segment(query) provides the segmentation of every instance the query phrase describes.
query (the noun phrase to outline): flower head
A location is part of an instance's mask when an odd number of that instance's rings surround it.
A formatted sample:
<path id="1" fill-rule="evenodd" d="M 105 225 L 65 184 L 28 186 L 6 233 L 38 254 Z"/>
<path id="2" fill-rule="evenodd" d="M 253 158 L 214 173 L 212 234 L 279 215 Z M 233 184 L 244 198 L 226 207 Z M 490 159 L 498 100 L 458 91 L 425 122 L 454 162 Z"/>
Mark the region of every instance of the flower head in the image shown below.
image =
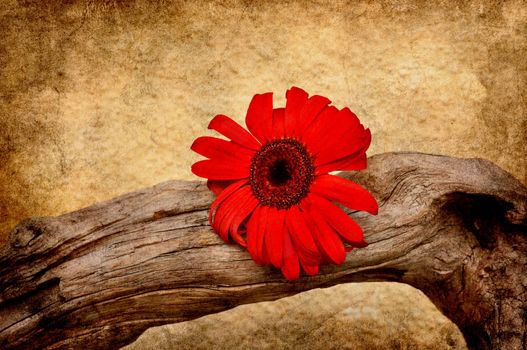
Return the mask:
<path id="1" fill-rule="evenodd" d="M 190 148 L 209 159 L 196 162 L 192 167 L 193 174 L 209 179 L 207 185 L 218 196 L 211 206 L 209 216 L 210 224 L 226 243 L 231 239 L 247 249 L 255 262 L 262 265 L 271 264 L 280 270 L 289 281 L 299 278 L 300 266 L 307 275 L 316 275 L 322 263 L 343 264 L 348 250 L 367 246 L 361 227 L 342 210 L 335 202 L 354 210 L 363 210 L 377 215 L 378 204 L 372 195 L 365 189 L 349 180 L 327 173 L 338 170 L 358 170 L 366 168 L 366 151 L 371 141 L 371 134 L 348 108 L 340 109 L 329 105 L 331 101 L 324 97 L 316 95 L 309 97 L 305 91 L 293 86 L 286 94 L 286 108 L 273 108 L 272 93 L 254 95 L 247 112 L 246 121 L 249 132 L 227 116 L 218 115 L 209 123 L 209 129 L 215 130 L 231 141 L 207 136 L 197 138 Z"/>

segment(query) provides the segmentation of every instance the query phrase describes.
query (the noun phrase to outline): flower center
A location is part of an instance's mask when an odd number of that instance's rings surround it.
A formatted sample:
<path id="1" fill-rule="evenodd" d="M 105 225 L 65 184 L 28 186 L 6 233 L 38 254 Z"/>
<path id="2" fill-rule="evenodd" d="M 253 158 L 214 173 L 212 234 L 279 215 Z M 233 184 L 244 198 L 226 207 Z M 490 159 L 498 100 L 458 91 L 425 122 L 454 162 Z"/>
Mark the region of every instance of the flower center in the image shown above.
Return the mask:
<path id="1" fill-rule="evenodd" d="M 314 177 L 314 168 L 311 157 L 303 145 L 294 139 L 280 139 L 265 144 L 256 154 L 251 161 L 250 176 L 250 183 L 254 194 L 259 201 L 264 205 L 274 207 L 281 209 L 286 209 L 300 202 L 308 193 L 310 185 Z"/>

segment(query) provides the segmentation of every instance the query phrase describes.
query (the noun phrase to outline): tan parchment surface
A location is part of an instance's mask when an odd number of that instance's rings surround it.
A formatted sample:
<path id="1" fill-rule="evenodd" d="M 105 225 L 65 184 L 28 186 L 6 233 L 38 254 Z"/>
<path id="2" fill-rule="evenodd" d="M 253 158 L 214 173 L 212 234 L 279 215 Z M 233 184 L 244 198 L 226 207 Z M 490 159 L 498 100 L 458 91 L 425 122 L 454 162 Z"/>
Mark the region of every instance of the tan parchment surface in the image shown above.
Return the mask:
<path id="1" fill-rule="evenodd" d="M 289 1 L 178 2 L 174 1 L 4 1 L 0 2 L 0 245 L 17 222 L 26 217 L 59 214 L 169 179 L 193 179 L 189 167 L 197 158 L 188 150 L 193 139 L 203 133 L 210 118 L 220 112 L 242 122 L 248 102 L 255 92 L 275 91 L 275 104 L 283 105 L 285 90 L 292 85 L 330 97 L 338 107 L 349 106 L 374 133 L 370 154 L 392 151 L 416 151 L 490 159 L 527 184 L 526 134 L 527 7 L 524 1 L 395 1 L 391 2 Z"/>

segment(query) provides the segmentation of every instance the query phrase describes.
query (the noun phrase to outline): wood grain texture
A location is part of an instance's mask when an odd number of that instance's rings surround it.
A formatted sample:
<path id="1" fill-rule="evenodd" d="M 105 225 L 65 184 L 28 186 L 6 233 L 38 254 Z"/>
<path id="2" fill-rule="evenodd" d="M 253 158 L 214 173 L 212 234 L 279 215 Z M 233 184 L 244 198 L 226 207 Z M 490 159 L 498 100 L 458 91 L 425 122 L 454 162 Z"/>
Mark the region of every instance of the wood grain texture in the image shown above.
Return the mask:
<path id="1" fill-rule="evenodd" d="M 388 153 L 370 157 L 368 170 L 343 175 L 367 187 L 380 202 L 379 216 L 351 212 L 351 216 L 362 225 L 370 247 L 351 252 L 342 266 L 324 266 L 318 276 L 287 283 L 276 269 L 256 266 L 246 251 L 237 246 L 224 244 L 211 230 L 207 222 L 207 211 L 213 197 L 202 182 L 170 181 L 74 212 L 51 218 L 35 218 L 24 221 L 11 233 L 9 244 L 0 251 L 0 347 L 4 349 L 25 348 L 112 348 L 132 342 L 146 327 L 187 320 L 228 309 L 241 304 L 277 299 L 301 291 L 348 282 L 367 281 L 399 281 L 420 288 L 462 330 L 470 347 L 476 349 L 526 349 L 527 301 L 527 189 L 513 177 L 490 162 L 479 159 L 462 159 L 422 154 Z"/>

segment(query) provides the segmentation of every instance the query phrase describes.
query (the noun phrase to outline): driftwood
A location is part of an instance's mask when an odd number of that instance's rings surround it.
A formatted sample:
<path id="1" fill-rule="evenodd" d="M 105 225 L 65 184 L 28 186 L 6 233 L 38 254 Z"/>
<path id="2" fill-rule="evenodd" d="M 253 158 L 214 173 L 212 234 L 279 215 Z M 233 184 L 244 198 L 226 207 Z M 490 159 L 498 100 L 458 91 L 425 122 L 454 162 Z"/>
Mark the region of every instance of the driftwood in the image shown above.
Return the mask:
<path id="1" fill-rule="evenodd" d="M 449 317 L 460 327 L 472 349 L 527 349 L 527 189 L 513 177 L 488 161 L 418 154 L 384 154 L 371 157 L 368 170 L 345 175 L 366 186 L 380 200 L 379 216 L 362 213 L 349 213 L 363 226 L 369 247 L 351 252 L 343 266 L 324 266 L 319 276 L 286 283 L 278 270 L 255 265 L 246 251 L 237 246 L 224 244 L 211 230 L 207 222 L 207 210 L 213 198 L 202 182 L 171 181 L 58 217 L 28 219 L 12 231 L 8 245 L 0 250 L 0 349 L 81 348 L 112 348 L 129 343 L 148 327 L 193 319 L 203 315 L 219 312 L 241 304 L 272 300 L 309 289 L 356 281 L 399 281 L 419 288 Z"/>

